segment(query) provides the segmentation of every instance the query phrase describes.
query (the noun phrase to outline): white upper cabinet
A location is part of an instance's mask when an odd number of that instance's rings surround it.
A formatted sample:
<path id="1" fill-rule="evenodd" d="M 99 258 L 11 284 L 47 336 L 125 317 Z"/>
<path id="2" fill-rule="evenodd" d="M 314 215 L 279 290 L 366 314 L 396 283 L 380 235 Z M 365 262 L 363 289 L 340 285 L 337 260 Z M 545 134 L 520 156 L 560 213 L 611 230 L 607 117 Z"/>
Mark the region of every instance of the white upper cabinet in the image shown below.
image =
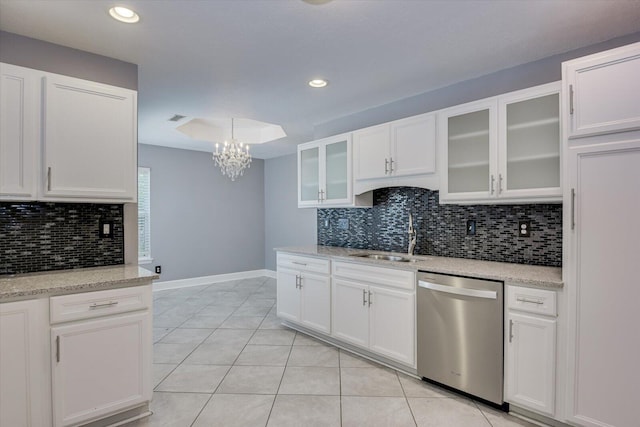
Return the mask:
<path id="1" fill-rule="evenodd" d="M 424 114 L 359 130 L 353 133 L 354 141 L 354 148 L 355 192 L 359 193 L 382 187 L 400 185 L 416 186 L 437 189 L 438 183 L 436 173 L 436 141 L 435 114 Z"/>
<path id="2" fill-rule="evenodd" d="M 509 203 L 538 201 L 543 202 L 560 201 L 562 196 L 560 177 L 560 82 L 527 89 L 443 110 L 439 114 L 439 138 L 441 162 L 445 170 L 441 175 L 441 185 L 440 200 L 445 203 Z"/>
<path id="3" fill-rule="evenodd" d="M 33 200 L 91 202 L 135 202 L 137 193 L 137 93 L 131 90 L 7 64 L 0 64 L 0 200 Z"/>
<path id="4" fill-rule="evenodd" d="M 58 75 L 46 75 L 45 80 L 44 103 L 43 142 L 44 194 L 45 198 L 91 198 L 136 201 L 136 167 L 137 161 L 136 126 L 136 95 L 135 91 Z"/>
<path id="5" fill-rule="evenodd" d="M 497 102 L 494 98 L 451 108 L 439 113 L 439 133 L 442 144 L 442 163 L 446 168 L 441 177 L 441 186 L 440 201 L 456 201 L 486 199 L 493 197 L 496 193 L 497 165 Z"/>
<path id="6" fill-rule="evenodd" d="M 351 134 L 344 134 L 304 144 L 298 145 L 298 207 L 323 207 L 372 206 L 372 193 L 361 196 L 354 196 L 352 186 Z"/>
<path id="7" fill-rule="evenodd" d="M 5 199 L 32 200 L 36 198 L 36 174 L 38 165 L 39 129 L 39 119 L 40 103 L 38 86 L 40 81 L 36 70 L 0 63 L 0 200 Z"/>
<path id="8" fill-rule="evenodd" d="M 577 59 L 563 63 L 563 78 L 564 92 L 568 99 L 568 118 L 567 135 L 569 139 L 636 129 L 640 129 L 640 59 L 640 42 L 630 45 Z"/>

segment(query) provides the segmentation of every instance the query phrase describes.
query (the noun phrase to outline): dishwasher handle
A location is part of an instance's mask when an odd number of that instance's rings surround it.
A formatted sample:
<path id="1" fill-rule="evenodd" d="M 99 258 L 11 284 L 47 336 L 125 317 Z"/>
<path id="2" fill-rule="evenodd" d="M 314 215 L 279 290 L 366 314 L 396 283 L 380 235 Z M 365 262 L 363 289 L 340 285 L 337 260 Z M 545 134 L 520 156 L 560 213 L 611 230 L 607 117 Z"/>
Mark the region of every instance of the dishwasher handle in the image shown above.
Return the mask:
<path id="1" fill-rule="evenodd" d="M 422 288 L 429 289 L 445 293 L 488 299 L 497 299 L 497 291 L 481 290 L 465 288 L 460 288 L 449 286 L 441 285 L 420 280 L 417 285 Z"/>

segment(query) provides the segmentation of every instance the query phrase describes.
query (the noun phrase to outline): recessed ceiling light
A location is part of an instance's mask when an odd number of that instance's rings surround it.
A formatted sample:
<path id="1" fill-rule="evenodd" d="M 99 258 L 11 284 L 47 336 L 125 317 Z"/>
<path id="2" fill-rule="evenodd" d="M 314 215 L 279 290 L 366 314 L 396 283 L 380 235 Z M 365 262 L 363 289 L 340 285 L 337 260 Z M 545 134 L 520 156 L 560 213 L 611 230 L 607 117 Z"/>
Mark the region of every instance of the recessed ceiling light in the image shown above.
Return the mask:
<path id="1" fill-rule="evenodd" d="M 109 12 L 112 17 L 117 20 L 122 22 L 129 23 L 137 23 L 140 19 L 139 15 L 134 11 L 128 8 L 120 6 L 116 6 L 111 8 L 110 8 Z"/>
<path id="2" fill-rule="evenodd" d="M 313 87 L 314 88 L 322 88 L 327 86 L 328 85 L 328 81 L 323 79 L 313 79 L 308 82 L 309 86 Z"/>

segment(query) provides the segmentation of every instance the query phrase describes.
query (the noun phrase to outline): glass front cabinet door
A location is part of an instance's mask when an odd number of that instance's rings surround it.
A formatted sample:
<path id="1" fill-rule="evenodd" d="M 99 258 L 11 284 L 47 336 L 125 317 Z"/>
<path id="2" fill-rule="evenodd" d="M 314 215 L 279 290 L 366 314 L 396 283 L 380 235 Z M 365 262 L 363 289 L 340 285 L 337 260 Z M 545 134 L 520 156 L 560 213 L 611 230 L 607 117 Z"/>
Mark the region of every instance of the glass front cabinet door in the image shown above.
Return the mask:
<path id="1" fill-rule="evenodd" d="M 560 114 L 560 81 L 519 91 L 455 107 L 442 111 L 439 116 L 440 143 L 442 164 L 447 168 L 441 177 L 440 200 L 445 203 L 516 203 L 536 201 L 543 202 L 561 201 Z"/>
<path id="2" fill-rule="evenodd" d="M 351 134 L 344 134 L 305 144 L 298 146 L 298 207 L 318 207 L 345 206 L 353 204 L 351 173 Z"/>
<path id="3" fill-rule="evenodd" d="M 439 127 L 444 145 L 442 152 L 447 169 L 441 177 L 441 200 L 446 201 L 451 200 L 460 201 L 492 198 L 496 191 L 497 170 L 496 166 L 497 152 L 497 103 L 494 98 L 487 101 L 480 101 L 448 109 L 440 113 L 440 119 Z"/>

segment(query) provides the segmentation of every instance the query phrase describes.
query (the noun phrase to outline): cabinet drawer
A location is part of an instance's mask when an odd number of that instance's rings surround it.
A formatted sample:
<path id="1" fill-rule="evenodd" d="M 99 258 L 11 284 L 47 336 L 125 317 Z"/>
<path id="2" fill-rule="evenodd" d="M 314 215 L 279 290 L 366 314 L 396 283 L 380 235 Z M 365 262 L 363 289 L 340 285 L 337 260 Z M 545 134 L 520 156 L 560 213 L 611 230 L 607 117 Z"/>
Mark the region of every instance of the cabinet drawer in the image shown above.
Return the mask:
<path id="1" fill-rule="evenodd" d="M 52 297 L 50 299 L 50 319 L 52 324 L 104 316 L 114 314 L 146 309 L 152 307 L 152 300 L 151 285 L 143 286 L 123 288 Z"/>
<path id="2" fill-rule="evenodd" d="M 535 313 L 543 315 L 553 316 L 557 316 L 556 301 L 556 292 L 548 290 L 537 289 L 515 286 L 507 286 L 507 308 L 524 312 Z"/>
<path id="3" fill-rule="evenodd" d="M 342 262 L 333 262 L 333 276 L 356 280 L 359 282 L 366 282 L 410 290 L 415 290 L 415 273 L 412 271 L 398 270 L 389 268 L 379 267 L 367 264 L 362 264 Z"/>
<path id="4" fill-rule="evenodd" d="M 312 272 L 324 274 L 330 274 L 330 263 L 329 259 L 309 257 L 278 253 L 277 258 L 277 264 L 279 268 L 286 268 L 299 271 Z"/>

